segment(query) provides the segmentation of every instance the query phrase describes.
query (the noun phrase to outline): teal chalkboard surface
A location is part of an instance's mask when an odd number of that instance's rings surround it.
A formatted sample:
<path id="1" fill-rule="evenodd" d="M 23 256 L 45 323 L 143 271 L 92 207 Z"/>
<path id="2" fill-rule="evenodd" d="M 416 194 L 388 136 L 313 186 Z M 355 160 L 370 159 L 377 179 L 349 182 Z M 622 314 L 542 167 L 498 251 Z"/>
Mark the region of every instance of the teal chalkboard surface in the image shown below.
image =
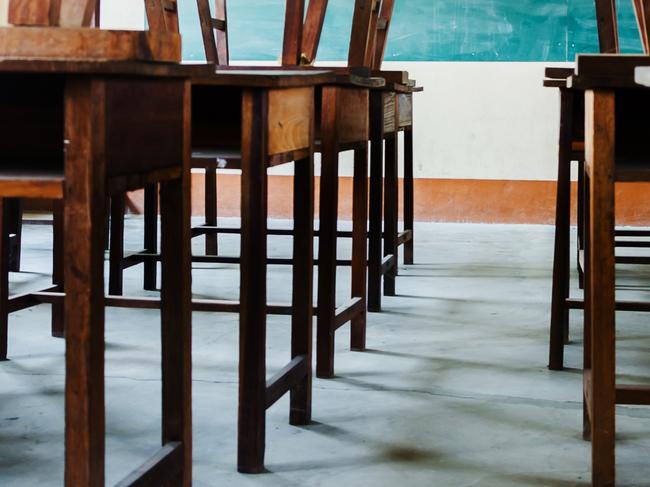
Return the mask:
<path id="1" fill-rule="evenodd" d="M 397 0 L 385 60 L 406 61 L 572 61 L 578 52 L 598 52 L 598 46 L 594 8 L 594 0 Z M 235 60 L 257 60 L 274 61 L 280 58 L 285 0 L 228 0 L 231 56 Z M 350 34 L 353 0 L 330 0 L 319 52 L 318 60 L 346 60 Z M 188 60 L 204 60 L 195 0 L 180 0 L 180 18 L 184 44 L 184 58 Z M 625 52 L 639 52 L 641 48 L 632 6 L 632 0 L 622 0 L 618 2 L 621 45 Z"/>

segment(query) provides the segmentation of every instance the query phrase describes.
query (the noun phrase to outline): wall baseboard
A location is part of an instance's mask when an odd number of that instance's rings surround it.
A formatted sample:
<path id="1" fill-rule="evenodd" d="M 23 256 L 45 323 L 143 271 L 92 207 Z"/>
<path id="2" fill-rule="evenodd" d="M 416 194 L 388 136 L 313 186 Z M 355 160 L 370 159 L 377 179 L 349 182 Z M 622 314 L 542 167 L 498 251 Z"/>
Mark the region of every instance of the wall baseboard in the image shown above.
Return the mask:
<path id="1" fill-rule="evenodd" d="M 553 224 L 555 220 L 555 197 L 556 185 L 554 181 L 416 179 L 415 184 L 415 217 L 417 221 L 532 224 Z M 618 185 L 616 190 L 617 223 L 621 225 L 642 226 L 650 225 L 650 183 L 625 183 Z M 269 176 L 269 217 L 274 218 L 292 218 L 292 176 Z M 239 216 L 240 194 L 240 177 L 235 174 L 219 174 L 218 179 L 219 215 L 226 217 Z M 345 220 L 351 219 L 352 198 L 352 178 L 340 178 L 339 216 Z M 204 174 L 192 173 L 192 207 L 194 215 L 204 215 Z M 138 208 L 142 209 L 142 194 L 136 191 L 132 198 Z M 575 221 L 575 182 L 573 188 L 573 218 Z M 318 177 L 317 179 L 316 207 L 318 208 Z M 400 199 L 402 194 L 400 180 Z"/>

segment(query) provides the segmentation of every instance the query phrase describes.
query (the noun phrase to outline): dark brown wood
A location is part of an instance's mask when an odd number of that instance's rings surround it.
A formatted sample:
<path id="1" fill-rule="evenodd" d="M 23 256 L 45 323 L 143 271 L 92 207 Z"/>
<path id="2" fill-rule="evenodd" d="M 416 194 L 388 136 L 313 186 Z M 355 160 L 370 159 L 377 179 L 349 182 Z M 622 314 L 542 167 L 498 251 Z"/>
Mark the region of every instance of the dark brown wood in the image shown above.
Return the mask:
<path id="1" fill-rule="evenodd" d="M 587 91 L 586 96 L 586 164 L 590 179 L 589 265 L 587 269 L 589 293 L 587 305 L 589 309 L 587 326 L 591 328 L 590 348 L 590 377 L 588 394 L 586 394 L 587 408 L 589 415 L 592 446 L 592 483 L 596 486 L 615 485 L 615 407 L 616 397 L 615 374 L 615 268 L 614 245 L 614 200 L 615 94 L 610 91 Z"/>
<path id="2" fill-rule="evenodd" d="M 355 0 L 351 37 L 348 58 L 348 65 L 352 67 L 361 66 L 366 66 L 366 54 L 368 51 L 368 47 L 370 35 L 370 28 L 372 20 L 373 7 L 376 0 Z"/>
<path id="3" fill-rule="evenodd" d="M 215 167 L 208 167 L 205 171 L 205 225 L 217 227 L 217 213 L 218 209 L 217 204 L 218 199 L 217 196 L 218 192 L 217 185 L 217 172 Z M 218 234 L 210 233 L 205 233 L 205 255 L 218 255 Z"/>
<path id="4" fill-rule="evenodd" d="M 290 423 L 294 425 L 307 425 L 311 420 L 312 364 L 313 295 L 313 237 L 314 215 L 314 165 L 313 148 L 310 157 L 295 162 L 294 183 L 294 223 L 292 300 L 293 308 L 291 330 L 291 356 L 294 360 L 298 357 L 303 357 L 305 370 L 301 378 L 291 387 L 290 402 Z M 312 123 L 312 136 L 314 131 Z"/>
<path id="5" fill-rule="evenodd" d="M 9 247 L 9 268 L 10 272 L 20 272 L 21 251 L 23 203 L 21 199 L 15 198 L 13 199 L 7 199 L 5 209 L 6 215 L 8 219 L 6 230 L 10 236 Z"/>
<path id="6" fill-rule="evenodd" d="M 385 213 L 384 222 L 385 227 L 384 231 L 385 235 L 384 240 L 384 256 L 392 255 L 396 257 L 398 251 L 396 242 L 398 230 L 398 185 L 397 187 L 398 141 L 397 132 L 385 136 L 385 153 L 384 162 L 385 166 L 384 187 L 384 209 Z M 390 271 L 384 275 L 384 294 L 388 296 L 395 296 L 395 284 L 397 273 L 397 264 Z"/>
<path id="7" fill-rule="evenodd" d="M 62 200 L 56 200 L 53 205 L 53 272 L 52 281 L 55 286 L 61 290 L 64 290 L 64 260 L 65 256 L 64 249 L 65 234 L 64 223 L 65 213 L 64 208 L 64 204 Z M 53 337 L 63 338 L 65 326 L 64 323 L 64 308 L 63 303 L 52 304 L 51 329 L 51 333 Z"/>
<path id="8" fill-rule="evenodd" d="M 411 127 L 404 131 L 404 174 L 403 201 L 404 223 L 404 234 L 408 236 L 404 239 L 404 263 L 411 266 L 414 262 L 414 202 L 415 198 L 414 191 L 414 161 L 413 128 L 411 124 Z M 397 245 L 401 245 L 400 240 Z"/>
<path id="9" fill-rule="evenodd" d="M 381 9 L 377 26 L 377 34 L 376 45 L 374 50 L 373 69 L 380 69 L 384 59 L 390 26 L 395 3 L 395 0 L 383 0 L 382 2 Z"/>
<path id="10" fill-rule="evenodd" d="M 8 342 L 9 288 L 9 260 L 7 257 L 9 253 L 9 239 L 7 207 L 7 198 L 0 198 L 0 361 L 7 360 Z"/>
<path id="11" fill-rule="evenodd" d="M 214 4 L 215 8 L 214 17 L 210 11 L 209 0 L 197 0 L 198 10 L 206 58 L 208 62 L 220 65 L 229 65 L 228 30 L 226 0 L 215 0 Z"/>
<path id="12" fill-rule="evenodd" d="M 563 365 L 565 334 L 569 317 L 569 311 L 565 303 L 569 295 L 570 259 L 570 233 L 571 161 L 571 144 L 573 137 L 573 102 L 574 94 L 572 90 L 562 89 L 560 93 L 560 103 L 561 107 L 558 164 L 555 239 L 552 300 L 549 351 L 549 369 L 554 370 L 563 370 Z"/>
<path id="13" fill-rule="evenodd" d="M 303 30 L 302 43 L 302 53 L 303 57 L 302 62 L 309 65 L 313 64 L 316 58 L 328 4 L 328 0 L 310 0 L 308 6 Z"/>
<path id="14" fill-rule="evenodd" d="M 158 217 L 157 213 L 158 205 L 158 184 L 145 185 L 144 192 L 144 251 L 148 253 L 156 253 L 158 246 Z M 157 263 L 152 261 L 144 262 L 144 289 L 153 291 L 157 289 Z"/>
<path id="15" fill-rule="evenodd" d="M 366 349 L 366 307 L 367 285 L 367 248 L 368 216 L 368 153 L 367 144 L 362 148 L 354 151 L 353 202 L 353 233 L 352 244 L 351 297 L 361 299 L 360 311 L 351 319 L 351 350 L 362 351 Z"/>
<path id="16" fill-rule="evenodd" d="M 296 390 L 309 374 L 309 365 L 307 357 L 303 355 L 298 355 L 266 383 L 266 397 L 265 408 L 268 409 L 279 400 L 282 396 L 288 392 Z M 296 415 L 301 419 L 305 416 L 304 404 L 296 411 Z M 298 424 L 306 424 L 304 423 L 295 423 Z"/>
<path id="17" fill-rule="evenodd" d="M 265 373 L 266 315 L 266 260 L 267 178 L 265 160 L 267 153 L 267 122 L 268 104 L 267 93 L 262 90 L 245 90 L 243 97 L 242 112 L 243 116 L 242 165 L 242 192 L 241 196 L 242 222 L 240 286 L 240 330 L 238 440 L 238 471 L 245 473 L 262 473 L 264 466 L 266 383 Z"/>
<path id="18" fill-rule="evenodd" d="M 121 295 L 123 291 L 123 271 L 124 241 L 124 215 L 126 207 L 125 200 L 125 195 L 114 195 L 111 199 L 110 208 L 111 220 L 109 254 L 109 293 L 112 295 Z"/>
<path id="19" fill-rule="evenodd" d="M 170 442 L 165 445 L 141 466 L 136 469 L 114 487 L 151 487 L 163 485 L 171 479 L 177 478 L 183 467 L 183 445 L 179 442 Z"/>
<path id="20" fill-rule="evenodd" d="M 163 182 L 160 186 L 161 224 L 161 254 L 162 258 L 161 299 L 162 362 L 162 444 L 181 442 L 183 452 L 182 468 L 174 484 L 190 487 L 192 483 L 192 439 L 191 350 L 192 344 L 191 321 L 191 287 L 190 188 L 190 105 L 191 88 L 189 83 L 180 86 L 183 90 L 183 111 L 180 117 L 178 136 L 184 141 L 176 158 L 183 163 L 183 173 L 181 179 Z"/>
<path id="21" fill-rule="evenodd" d="M 600 48 L 600 53 L 619 53 L 619 43 L 615 0 L 595 0 L 595 4 Z"/>
<path id="22" fill-rule="evenodd" d="M 65 285 L 69 294 L 65 302 L 66 370 L 65 407 L 66 415 L 65 485 L 69 487 L 84 485 L 104 485 L 104 311 L 103 255 L 105 202 L 104 195 L 104 161 L 106 84 L 92 79 L 69 80 L 66 86 L 65 105 L 65 137 L 67 141 L 65 166 L 66 202 L 65 210 L 66 234 L 87 236 L 67 240 L 65 248 Z"/>
<path id="23" fill-rule="evenodd" d="M 645 54 L 650 54 L 650 41 L 648 29 L 648 26 L 650 22 L 650 2 L 647 0 L 633 0 L 638 27 L 642 44 Z"/>
<path id="24" fill-rule="evenodd" d="M 369 232 L 369 247 L 368 284 L 368 310 L 376 312 L 381 311 L 381 302 L 382 294 L 381 285 L 382 273 L 381 269 L 382 259 L 382 240 L 383 200 L 383 102 L 381 91 L 375 90 L 370 92 L 370 130 L 371 148 L 370 173 Z"/>
<path id="25" fill-rule="evenodd" d="M 338 118 L 337 89 L 331 86 L 324 86 L 321 92 L 321 151 L 320 202 L 319 229 L 318 280 L 317 352 L 316 377 L 326 378 L 334 376 L 334 349 L 336 294 L 336 273 L 338 193 L 338 175 L 339 151 L 336 127 Z"/>
<path id="26" fill-rule="evenodd" d="M 305 0 L 287 0 L 286 3 L 283 44 L 282 57 L 282 64 L 285 66 L 297 66 L 301 64 L 303 25 Z"/>

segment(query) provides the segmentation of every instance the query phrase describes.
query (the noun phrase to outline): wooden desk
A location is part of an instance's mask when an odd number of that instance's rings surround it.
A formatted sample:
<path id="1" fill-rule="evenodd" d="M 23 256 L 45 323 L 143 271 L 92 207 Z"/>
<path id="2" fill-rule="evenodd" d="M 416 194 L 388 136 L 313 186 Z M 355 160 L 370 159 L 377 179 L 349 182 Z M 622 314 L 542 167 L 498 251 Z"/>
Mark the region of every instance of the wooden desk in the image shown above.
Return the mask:
<path id="1" fill-rule="evenodd" d="M 104 300 L 103 268 L 105 195 L 135 189 L 151 181 L 161 182 L 163 267 L 161 319 L 162 335 L 162 448 L 120 485 L 167 479 L 174 485 L 191 486 L 191 328 L 189 227 L 189 72 L 180 66 L 138 63 L 30 61 L 0 58 L 0 120 L 5 135 L 0 143 L 0 195 L 3 203 L 7 197 L 41 197 L 63 200 L 65 207 L 65 300 L 60 292 L 55 296 L 57 303 L 64 301 L 66 334 L 65 449 L 65 485 L 72 487 L 104 484 Z M 2 259 L 0 286 L 1 346 L 6 350 L 7 312 L 39 303 L 37 296 L 25 295 L 8 302 L 7 260 Z M 3 227 L 0 252 L 3 256 L 7 238 Z"/>
<path id="2" fill-rule="evenodd" d="M 650 311 L 650 302 L 616 301 L 615 272 L 615 207 L 614 188 L 617 181 L 650 182 L 650 160 L 646 136 L 649 130 L 650 92 L 634 82 L 634 65 L 609 56 L 578 56 L 577 76 L 569 79 L 569 86 L 578 86 L 585 91 L 585 220 L 585 327 L 584 350 L 584 437 L 592 441 L 592 485 L 597 486 L 615 486 L 615 420 L 616 404 L 650 405 L 650 387 L 643 385 L 621 385 L 616 382 L 616 343 L 615 310 Z M 650 60 L 646 58 L 639 61 L 646 67 Z"/>

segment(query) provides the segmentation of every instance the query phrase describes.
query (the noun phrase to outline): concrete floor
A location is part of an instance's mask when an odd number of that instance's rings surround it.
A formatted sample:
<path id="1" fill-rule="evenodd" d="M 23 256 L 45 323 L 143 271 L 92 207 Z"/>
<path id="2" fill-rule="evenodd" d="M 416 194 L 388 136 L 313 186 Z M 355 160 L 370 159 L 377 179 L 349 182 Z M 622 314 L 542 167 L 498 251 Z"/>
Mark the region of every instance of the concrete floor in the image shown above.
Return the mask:
<path id="1" fill-rule="evenodd" d="M 336 380 L 314 380 L 312 426 L 299 428 L 288 425 L 288 403 L 286 397 L 269 410 L 267 418 L 267 474 L 253 476 L 236 474 L 237 315 L 194 314 L 194 486 L 589 486 L 589 445 L 581 440 L 580 313 L 573 313 L 574 343 L 568 347 L 567 372 L 550 372 L 546 370 L 553 228 L 549 227 L 448 224 L 421 224 L 417 226 L 416 266 L 401 266 L 396 298 L 384 298 L 385 312 L 369 315 L 368 352 L 357 353 L 347 350 L 348 328 L 342 328 L 337 337 Z M 10 320 L 10 361 L 0 364 L 0 483 L 3 487 L 63 484 L 63 432 L 64 342 L 48 336 L 49 307 L 44 305 L 14 314 Z M 109 309 L 106 328 L 107 486 L 115 483 L 157 449 L 160 432 L 159 332 L 157 312 Z M 650 408 L 620 407 L 618 411 L 618 477 L 620 485 L 650 485 Z M 619 320 L 618 363 L 622 381 L 643 382 L 650 376 L 650 331 L 644 314 L 622 314 Z M 50 228 L 30 226 L 25 229 L 23 274 L 12 274 L 12 293 L 37 288 L 49 280 L 50 264 Z M 194 271 L 195 297 L 237 298 L 238 268 L 197 265 Z M 269 375 L 283 365 L 288 359 L 288 318 L 270 317 L 268 335 Z M 625 268 L 619 274 L 622 289 L 649 299 L 649 271 Z M 269 300 L 284 301 L 290 279 L 289 268 L 276 266 L 269 274 Z M 128 247 L 136 250 L 141 226 L 139 218 L 127 219 Z M 288 255 L 290 239 L 274 236 L 269 247 L 269 255 Z M 126 292 L 140 295 L 140 269 L 126 271 Z M 225 236 L 222 243 L 224 253 L 237 253 L 237 240 Z M 348 294 L 348 269 L 341 269 L 341 300 Z M 341 254 L 349 253 L 349 242 L 342 243 Z M 195 240 L 197 253 L 203 242 Z"/>

